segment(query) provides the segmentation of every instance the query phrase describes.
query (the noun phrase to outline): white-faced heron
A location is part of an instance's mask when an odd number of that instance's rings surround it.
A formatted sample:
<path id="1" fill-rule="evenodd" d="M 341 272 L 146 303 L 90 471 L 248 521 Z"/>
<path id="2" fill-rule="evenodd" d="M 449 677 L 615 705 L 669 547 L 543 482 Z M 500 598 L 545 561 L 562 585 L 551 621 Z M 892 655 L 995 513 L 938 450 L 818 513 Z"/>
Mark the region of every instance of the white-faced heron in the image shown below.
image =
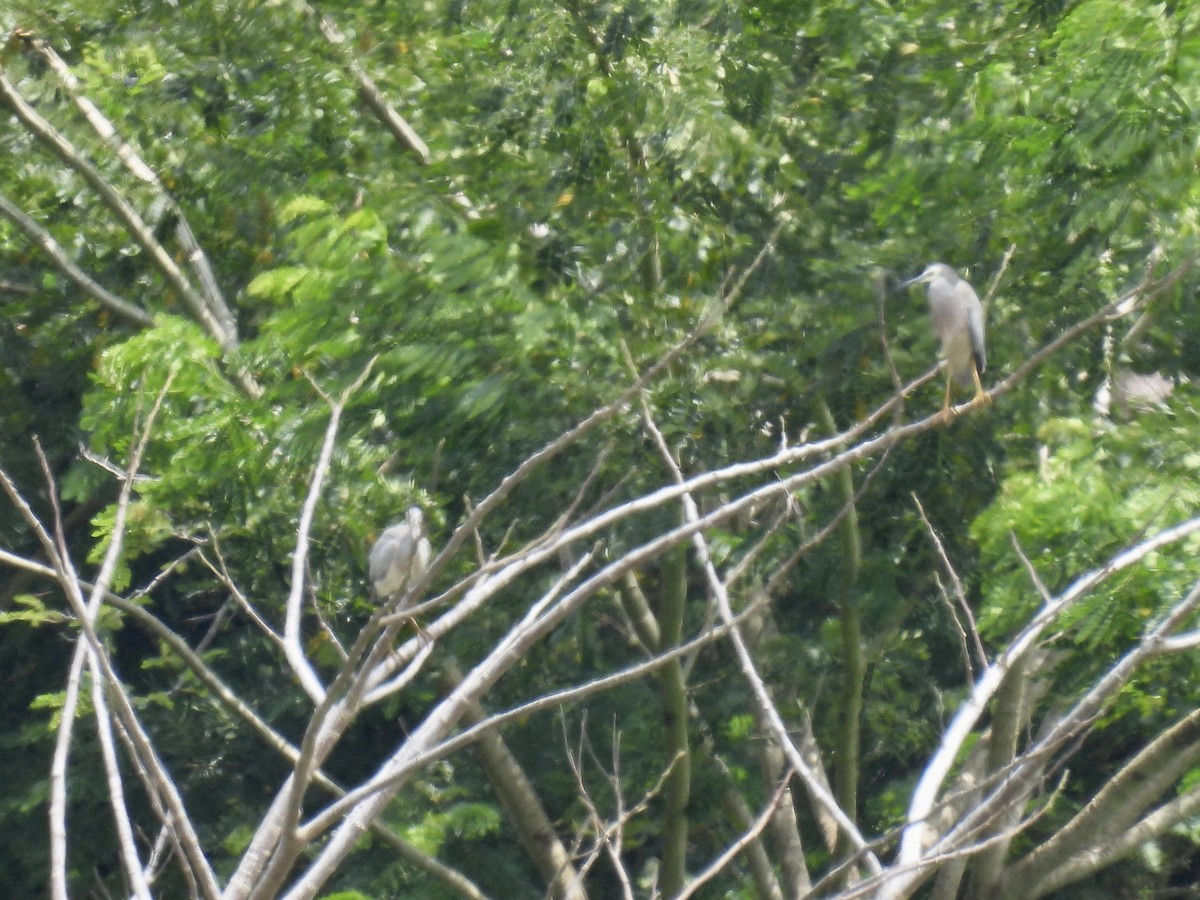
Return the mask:
<path id="1" fill-rule="evenodd" d="M 943 263 L 930 263 L 922 274 L 901 284 L 901 288 L 920 283 L 927 283 L 934 331 L 940 342 L 943 354 L 946 358 L 948 375 L 944 412 L 949 411 L 952 381 L 967 388 L 973 383 L 976 389 L 975 402 L 986 402 L 988 398 L 980 381 L 980 374 L 986 370 L 985 329 L 983 307 L 974 289 L 949 266 Z"/>
<path id="2" fill-rule="evenodd" d="M 423 514 L 419 507 L 413 506 L 407 510 L 405 521 L 386 528 L 369 552 L 369 575 L 374 595 L 382 601 L 407 590 L 428 566 L 431 553 L 430 544 L 424 533 Z"/>

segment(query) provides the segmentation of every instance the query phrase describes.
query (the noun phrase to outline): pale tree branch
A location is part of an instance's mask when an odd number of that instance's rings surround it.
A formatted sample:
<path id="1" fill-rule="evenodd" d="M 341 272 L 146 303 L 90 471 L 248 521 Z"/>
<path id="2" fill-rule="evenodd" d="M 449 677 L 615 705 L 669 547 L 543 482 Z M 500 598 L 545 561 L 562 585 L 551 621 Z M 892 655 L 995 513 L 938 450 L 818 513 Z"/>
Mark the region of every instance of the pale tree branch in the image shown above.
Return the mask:
<path id="1" fill-rule="evenodd" d="M 285 644 L 284 638 L 269 625 L 234 581 L 228 571 L 216 534 L 211 537 L 210 545 L 216 560 L 215 564 L 201 551 L 200 558 L 203 563 L 228 592 L 238 607 L 259 629 L 263 635 L 282 650 Z"/>
<path id="2" fill-rule="evenodd" d="M 874 874 L 881 870 L 877 859 L 856 827 L 826 787 L 820 783 L 791 740 L 786 727 L 759 674 L 739 628 L 735 626 L 729 632 L 743 674 L 750 686 L 757 705 L 773 736 L 821 809 L 835 820 L 848 844 Z M 709 552 L 707 542 L 699 526 L 702 520 L 691 493 L 686 491 L 681 496 L 686 520 L 694 528 L 691 538 L 701 562 L 710 588 L 716 598 L 722 620 L 728 623 L 734 618 L 725 584 L 717 573 Z M 662 434 L 647 414 L 646 424 L 677 484 L 686 485 L 686 479 L 671 455 Z"/>
<path id="3" fill-rule="evenodd" d="M 658 671 L 657 676 L 667 750 L 674 752 L 675 763 L 665 789 L 659 875 L 661 889 L 666 896 L 678 895 L 685 884 L 689 825 L 687 807 L 691 783 L 691 757 L 688 726 L 689 702 L 686 676 L 682 664 L 675 662 Z M 659 587 L 661 597 L 655 622 L 658 646 L 676 646 L 681 639 L 687 594 L 686 559 L 681 549 L 670 556 Z M 645 391 L 638 396 L 643 418 L 649 428 L 654 427 Z M 671 456 L 660 432 L 654 431 L 662 453 Z M 636 371 L 627 347 L 623 344 L 629 368 Z"/>
<path id="4" fill-rule="evenodd" d="M 51 234 L 4 195 L 0 195 L 0 213 L 17 227 L 50 258 L 56 267 L 71 281 L 104 308 L 132 324 L 142 327 L 148 327 L 154 324 L 154 318 L 136 305 L 118 296 L 98 283 L 77 266 L 64 249 Z"/>
<path id="5" fill-rule="evenodd" d="M 784 900 L 785 895 L 760 831 L 744 845 L 747 864 L 761 900 Z M 721 791 L 721 802 L 727 816 L 747 834 L 754 829 L 754 817 L 751 809 L 740 791 L 733 773 L 723 759 L 709 747 L 709 757 L 725 783 Z M 785 878 L 789 888 L 788 897 L 800 896 L 812 887 L 806 882 L 801 891 L 791 880 L 789 864 L 793 861 L 786 858 L 786 853 L 791 849 L 786 847 L 780 858 L 780 874 Z M 781 813 L 791 813 L 792 795 L 789 786 L 784 782 L 784 795 L 779 803 L 775 803 L 767 827 L 775 829 Z M 798 840 L 798 830 L 795 834 Z"/>
<path id="6" fill-rule="evenodd" d="M 623 900 L 634 900 L 632 882 L 621 855 L 623 842 L 624 814 L 624 800 L 619 779 L 611 776 L 607 778 L 614 791 L 614 802 L 617 808 L 615 820 L 611 825 L 605 822 L 597 804 L 591 795 L 583 771 L 585 752 L 595 759 L 586 731 L 586 711 L 580 723 L 579 751 L 572 752 L 569 744 L 565 719 L 560 709 L 559 721 L 562 732 L 565 757 L 575 781 L 578 798 L 587 812 L 588 823 L 596 837 L 593 846 L 578 866 L 580 876 L 586 876 L 602 853 L 607 856 L 621 888 Z M 619 743 L 619 732 L 614 729 L 613 744 Z M 614 746 L 614 772 L 616 771 L 617 750 Z"/>
<path id="7" fill-rule="evenodd" d="M 1095 721 L 1106 704 L 1128 681 L 1143 662 L 1161 653 L 1161 640 L 1193 613 L 1200 604 L 1200 581 L 1189 594 L 1169 611 L 1158 624 L 1148 630 L 1138 644 L 1113 665 L 1080 700 L 1013 763 L 1001 784 L 971 810 L 939 843 L 952 851 L 963 843 L 962 836 L 979 827 L 980 822 L 1022 802 L 1043 769 L 1047 758 L 1069 742 L 1081 740 L 1080 736 L 1089 725 Z M 1022 897 L 1028 884 L 1021 885 Z M 1105 844 L 1102 837 L 1097 844 Z"/>
<path id="8" fill-rule="evenodd" d="M 1007 249 L 996 272 L 993 276 L 986 291 L 981 299 L 982 304 L 985 308 L 990 304 L 996 293 L 1007 269 L 1017 249 L 1017 245 L 1013 242 Z"/>
<path id="9" fill-rule="evenodd" d="M 91 694 L 110 801 L 112 807 L 124 874 L 134 895 L 141 900 L 152 900 L 145 869 L 138 856 L 132 821 L 125 799 L 125 791 L 113 734 L 114 724 L 105 696 L 105 687 L 101 678 L 93 677 L 91 681 Z M 161 801 L 151 774 L 142 768 L 138 759 L 137 747 L 124 730 L 118 728 L 130 759 L 142 783 L 147 787 L 153 809 L 163 823 L 170 817 Z M 94 672 L 99 668 L 88 663 Z M 189 872 L 186 877 L 191 881 L 193 877 Z"/>
<path id="10" fill-rule="evenodd" d="M 828 776 L 813 729 L 811 714 L 807 707 L 802 707 L 799 712 L 799 722 L 793 739 L 797 750 L 812 772 L 814 781 L 824 791 L 832 797 L 832 790 Z M 814 817 L 827 850 L 832 853 L 837 846 L 839 829 L 839 825 L 837 821 L 822 804 L 819 797 L 809 792 Z M 809 782 L 804 782 L 807 791 Z"/>
<path id="11" fill-rule="evenodd" d="M 266 745 L 293 764 L 300 758 L 299 750 L 287 741 L 241 700 L 186 642 L 143 606 L 106 591 L 103 603 L 129 616 L 156 638 L 168 646 L 212 693 L 214 701 L 247 724 Z M 462 896 L 476 900 L 485 900 L 484 894 L 469 879 L 403 840 L 379 820 L 371 825 L 374 834 L 396 850 L 400 856 Z M 23 558 L 0 548 L 0 562 L 51 579 L 56 579 L 55 570 L 50 566 Z M 317 771 L 314 781 L 335 797 L 346 795 L 324 772 Z M 523 710 L 505 718 L 509 721 L 521 718 L 528 713 Z M 80 587 L 90 590 L 95 586 L 81 580 Z"/>
<path id="12" fill-rule="evenodd" d="M 199 840 L 188 818 L 181 798 L 169 774 L 158 758 L 149 735 L 145 732 L 93 626 L 94 608 L 103 592 L 103 584 L 97 584 L 91 604 L 83 599 L 80 583 L 60 532 L 57 539 L 52 539 L 8 475 L 0 468 L 0 485 L 39 541 L 76 616 L 89 649 L 95 677 L 102 683 L 110 701 L 114 703 L 121 726 L 129 736 L 148 778 L 147 790 L 161 793 L 169 809 L 172 825 L 193 874 L 198 880 L 201 895 L 214 898 L 218 892 L 214 874 L 201 848 Z M 57 501 L 48 464 L 39 453 L 44 472 L 51 486 L 50 495 L 58 523 Z M 125 526 L 119 520 L 110 540 L 118 546 Z M 111 579 L 116 562 L 102 567 L 101 572 Z M 123 489 L 127 496 L 133 478 L 126 478 Z M 143 434 L 143 441 L 149 437 L 149 424 Z M 120 551 L 119 546 L 112 553 L 114 560 Z"/>
<path id="13" fill-rule="evenodd" d="M 481 735 L 474 748 L 478 759 L 510 822 L 515 826 L 520 841 L 549 887 L 549 895 L 556 900 L 585 900 L 587 895 L 581 878 L 524 769 L 508 747 L 497 728 Z M 445 661 L 443 680 L 450 689 L 458 687 L 463 679 L 456 660 Z M 469 724 L 477 724 L 487 717 L 479 702 L 470 702 L 462 720 Z"/>
<path id="14" fill-rule="evenodd" d="M 613 773 L 605 773 L 613 791 L 616 808 L 614 817 L 606 823 L 587 790 L 581 767 L 585 745 L 591 754 L 585 728 L 586 718 L 581 724 L 580 749 L 574 756 L 567 748 L 566 757 L 575 777 L 581 800 L 589 810 L 589 817 L 596 834 L 595 843 L 580 871 L 586 871 L 602 851 L 607 853 L 627 895 L 632 892 L 632 884 L 625 865 L 620 857 L 621 837 L 628 822 L 646 811 L 653 800 L 663 794 L 675 768 L 681 763 L 684 754 L 678 754 L 669 761 L 655 782 L 631 808 L 626 806 L 619 778 L 619 757 L 617 744 L 619 733 L 614 735 Z M 560 720 L 565 746 L 567 737 L 565 721 L 560 711 Z M 651 894 L 657 896 L 657 889 Z"/>
<path id="15" fill-rule="evenodd" d="M 366 704 L 374 704 L 395 693 L 411 680 L 411 673 L 403 673 L 386 681 L 381 680 L 401 664 L 407 663 L 413 657 L 421 643 L 419 639 L 413 639 L 397 652 L 391 655 L 386 662 L 370 671 L 365 683 L 368 692 L 365 697 Z M 457 605 L 430 625 L 426 630 L 431 645 L 463 621 L 496 592 L 494 590 L 470 592 Z M 557 578 L 552 588 L 545 592 L 540 603 L 545 604 L 552 602 L 589 567 L 601 548 L 597 545 L 579 559 Z M 426 606 L 435 605 L 430 603 L 405 611 L 405 620 L 417 614 Z"/>
<path id="16" fill-rule="evenodd" d="M 1045 649 L 1034 647 L 1015 661 L 997 692 L 993 707 L 991 728 L 986 737 L 986 757 L 985 764 L 987 773 L 1007 773 L 1015 761 L 1020 737 L 1027 727 L 1032 714 L 1033 696 L 1032 682 L 1047 657 Z M 972 882 L 978 891 L 991 891 L 1000 876 L 1010 849 L 1008 840 L 991 841 L 972 866 Z M 1020 821 L 1022 810 L 1020 805 L 1014 803 L 1010 809 L 997 812 L 997 821 L 990 827 L 1001 834 L 1006 833 L 1009 827 Z"/>
<path id="17" fill-rule="evenodd" d="M 789 770 L 781 780 L 773 795 L 749 829 L 723 851 L 712 863 L 693 878 L 684 890 L 675 895 L 676 900 L 686 900 L 694 895 L 706 884 L 715 877 L 752 843 L 756 841 L 769 824 L 778 806 L 789 797 L 788 784 L 794 773 Z"/>
<path id="18" fill-rule="evenodd" d="M 1162 278 L 1154 279 L 1149 266 L 1142 282 L 1111 303 L 1066 329 L 1028 358 L 1007 377 L 995 385 L 988 393 L 989 397 L 994 398 L 1013 389 L 1035 369 L 1065 346 L 1073 342 L 1087 331 L 1101 324 L 1125 317 L 1145 307 L 1147 303 L 1164 293 L 1180 281 L 1195 265 L 1200 258 L 1200 251 L 1189 256 Z"/>
<path id="19" fill-rule="evenodd" d="M 400 785 L 390 778 L 379 775 L 363 784 L 340 801 L 311 819 L 304 827 L 304 833 L 311 838 L 318 835 L 342 818 L 356 805 L 368 800 L 379 791 L 393 789 Z M 573 569 L 564 574 L 533 606 L 523 619 L 526 624 L 537 622 L 547 606 L 559 601 L 561 590 L 591 563 L 592 553 L 579 560 Z M 464 714 L 479 695 L 474 695 L 460 700 Z M 451 695 L 466 691 L 466 680 L 461 678 L 452 690 Z M 431 635 L 436 639 L 437 632 L 431 630 Z M 480 731 L 476 739 L 483 735 Z M 518 630 L 514 629 L 510 636 Z"/>
<path id="20" fill-rule="evenodd" d="M 106 686 L 116 690 L 118 686 L 105 684 L 99 657 L 104 652 L 98 643 L 84 639 L 77 643 L 70 671 L 67 693 L 57 737 L 53 763 L 50 816 L 52 837 L 51 866 L 52 891 L 56 897 L 66 897 L 66 770 L 81 677 L 86 669 L 92 671 L 91 693 L 122 863 L 133 892 L 140 898 L 149 898 L 149 891 L 138 856 L 125 797 L 105 694 Z M 131 454 L 119 494 L 109 544 L 87 605 L 76 604 L 74 610 L 86 630 L 93 626 L 103 597 L 113 579 L 121 554 L 132 487 L 155 421 L 175 376 L 174 366 L 166 378 Z M 78 580 L 71 566 L 64 538 L 55 485 L 41 448 L 37 445 L 38 456 L 46 476 L 48 492 L 52 503 L 56 536 L 55 567 L 63 578 L 71 578 L 75 589 L 67 592 L 69 599 L 83 601 Z"/>
<path id="21" fill-rule="evenodd" d="M 721 624 L 674 648 L 628 668 L 586 683 L 546 694 L 504 712 L 492 714 L 489 718 L 432 747 L 422 758 L 420 764 L 424 765 L 472 744 L 483 733 L 512 721 L 525 719 L 536 713 L 555 708 L 578 700 L 640 679 L 673 660 L 684 657 L 724 639 L 733 625 L 739 624 L 759 610 L 754 606 L 741 611 L 731 624 Z"/>
<path id="22" fill-rule="evenodd" d="M 1112 843 L 1125 833 L 1149 805 L 1166 791 L 1200 759 L 1200 711 L 1193 711 L 1154 739 L 1111 777 L 1082 810 L 1052 836 L 1025 857 L 1009 867 L 1004 876 L 1006 883 L 1029 886 L 1047 884 L 1052 888 L 1068 882 L 1057 881 L 1056 871 L 1076 859 L 1109 857 Z"/>
<path id="23" fill-rule="evenodd" d="M 1058 867 L 1048 872 L 1040 881 L 1017 888 L 1016 893 L 1010 892 L 999 896 L 1007 897 L 1034 898 L 1043 896 L 1058 888 L 1078 881 L 1101 870 L 1116 861 L 1132 854 L 1148 842 L 1164 834 L 1170 829 L 1194 817 L 1200 809 L 1200 786 L 1196 786 L 1159 807 L 1122 833 L 1107 841 L 1091 843 L 1060 862 Z"/>
<path id="24" fill-rule="evenodd" d="M 67 832 L 66 828 L 67 772 L 73 727 L 79 701 L 80 684 L 87 656 L 84 643 L 78 641 L 68 673 L 50 773 L 50 806 L 49 810 L 50 846 L 50 888 L 54 900 L 68 900 L 67 870 Z"/>
<path id="25" fill-rule="evenodd" d="M 239 698 L 187 643 L 143 607 L 111 594 L 106 597 L 105 602 L 127 614 L 170 647 L 213 693 L 216 700 L 249 726 L 265 744 L 294 765 L 300 758 L 300 750 L 285 739 Z M 371 824 L 373 833 L 390 846 L 403 858 L 462 896 L 474 900 L 486 900 L 482 891 L 461 873 L 440 862 L 401 838 L 383 822 L 377 820 Z M 319 770 L 314 773 L 314 782 L 335 797 L 345 796 L 345 791 Z M 46 567 L 32 564 L 41 574 L 52 574 Z"/>
<path id="26" fill-rule="evenodd" d="M 857 898 L 876 898 L 879 885 L 894 876 L 907 876 L 918 872 L 924 867 L 935 868 L 941 871 L 988 850 L 1000 842 L 1010 842 L 1016 836 L 1043 818 L 1052 808 L 1062 789 L 1061 781 L 1042 806 L 1001 833 L 988 838 L 973 841 L 962 847 L 930 856 L 927 860 L 916 866 L 892 866 L 880 875 L 866 880 L 836 895 L 837 900 L 853 900 Z M 831 879 L 828 875 L 816 889 L 820 890 L 824 882 Z M 949 900 L 944 895 L 935 895 L 938 900 Z"/>
<path id="27" fill-rule="evenodd" d="M 69 141 L 24 100 L 0 70 L 0 94 L 27 129 L 66 164 L 80 175 L 118 217 L 136 243 L 150 258 L 171 287 L 176 291 L 195 318 L 226 352 L 237 349 L 238 337 L 214 313 L 209 304 L 192 286 L 167 251 L 155 238 L 151 229 L 131 205 Z"/>
<path id="28" fill-rule="evenodd" d="M 967 621 L 977 664 L 982 668 L 987 666 L 988 660 L 976 624 L 973 614 L 968 603 L 963 585 L 951 561 L 939 536 L 927 516 L 918 496 L 912 492 L 912 497 L 920 518 L 928 533 L 944 569 L 951 582 L 955 597 Z M 968 670 L 968 682 L 973 681 L 974 674 L 969 655 L 966 654 L 966 632 L 955 615 L 954 618 L 963 644 L 965 659 Z M 953 616 L 953 607 L 949 607 Z"/>
<path id="29" fill-rule="evenodd" d="M 325 689 L 305 654 L 300 628 L 304 593 L 306 567 L 311 528 L 316 509 L 332 459 L 342 412 L 350 398 L 367 379 L 377 360 L 378 355 L 369 361 L 355 381 L 344 390 L 336 402 L 322 393 L 331 409 L 323 442 L 298 522 L 296 547 L 293 553 L 290 591 L 287 597 L 283 641 L 285 655 L 294 675 L 314 703 L 319 705 L 325 697 Z"/>
<path id="30" fill-rule="evenodd" d="M 1178 541 L 1200 529 L 1200 517 L 1168 529 L 1116 556 L 1105 565 L 1082 576 L 1044 607 L 1010 643 L 1007 649 L 982 672 L 970 695 L 948 725 L 938 749 L 926 767 L 913 794 L 898 858 L 900 865 L 916 864 L 931 837 L 924 824 L 933 807 L 940 789 L 966 739 L 1009 670 L 1037 641 L 1045 630 L 1060 615 L 1113 575 L 1139 562 L 1147 555 L 1162 547 Z"/>
<path id="31" fill-rule="evenodd" d="M 1174 635 L 1164 639 L 1162 643 L 1162 651 L 1165 653 L 1183 652 L 1194 649 L 1200 645 L 1200 630 L 1195 630 L 1184 633 Z"/>
<path id="32" fill-rule="evenodd" d="M 154 171 L 145 163 L 128 141 L 121 137 L 112 123 L 81 91 L 82 87 L 75 75 L 51 46 L 35 38 L 32 42 L 34 48 L 47 62 L 71 96 L 77 107 L 103 141 L 112 148 L 119 159 L 135 177 L 153 187 L 175 220 L 175 232 L 209 307 L 226 333 L 236 334 L 237 328 L 233 315 L 220 290 L 207 258 L 188 222 L 185 213 Z"/>
<path id="33" fill-rule="evenodd" d="M 308 16 L 316 20 L 323 35 L 329 43 L 335 47 L 348 73 L 356 85 L 361 98 L 390 132 L 398 144 L 413 154 L 421 164 L 428 164 L 430 157 L 429 148 L 407 121 L 395 110 L 363 68 L 348 51 L 345 37 L 330 18 L 317 11 L 309 3 L 301 2 L 298 7 Z"/>
<path id="34" fill-rule="evenodd" d="M 607 567 L 555 602 L 545 596 L 533 604 L 529 610 L 465 677 L 461 685 L 440 702 L 411 734 L 409 740 L 359 789 L 369 792 L 368 796 L 345 816 L 329 838 L 321 853 L 285 896 L 295 898 L 311 896 L 352 848 L 356 834 L 384 808 L 398 789 L 418 766 L 429 749 L 439 743 L 464 713 L 468 704 L 479 697 L 522 658 L 533 645 L 557 626 L 601 585 L 610 583 L 634 563 L 624 559 Z"/>
<path id="35" fill-rule="evenodd" d="M 229 896 L 240 896 L 251 890 L 250 896 L 268 896 L 280 886 L 304 840 L 309 840 L 331 823 L 319 818 L 316 833 L 311 822 L 301 833 L 295 825 L 300 800 L 306 788 L 308 774 L 327 756 L 358 710 L 371 672 L 389 652 L 396 625 L 380 633 L 370 623 L 360 634 L 345 664 L 308 725 L 295 773 L 288 778 L 248 848 L 230 884 Z M 352 847 L 352 834 L 371 821 L 404 780 L 390 778 L 389 765 L 409 772 L 404 763 L 414 747 L 423 748 L 423 742 L 436 742 L 463 714 L 466 703 L 477 698 L 538 639 L 574 607 L 568 603 L 552 606 L 560 585 L 556 585 L 527 612 L 525 620 L 465 680 L 463 686 L 438 706 L 446 715 L 432 714 L 375 777 L 359 788 L 355 799 L 339 805 L 353 809 L 340 831 L 345 843 L 327 847 L 306 880 L 302 879 L 294 890 L 313 891 Z M 372 618 L 374 625 L 390 612 L 386 604 Z M 571 595 L 575 605 L 582 600 L 577 591 Z M 553 613 L 543 615 L 548 605 Z M 469 594 L 459 606 L 471 600 Z"/>
<path id="36" fill-rule="evenodd" d="M 378 356 L 374 356 L 335 402 L 306 372 L 306 378 L 332 411 L 297 528 L 297 544 L 293 554 L 291 586 L 285 606 L 284 651 L 290 666 L 316 706 L 301 743 L 299 759 L 264 816 L 226 890 L 228 896 L 268 897 L 281 883 L 302 843 L 296 834 L 303 799 L 314 776 L 352 719 L 359 699 L 351 687 L 355 666 L 377 632 L 378 623 L 387 610 L 400 601 L 399 595 L 379 607 L 359 635 L 349 655 L 327 691 L 305 655 L 300 630 L 311 525 L 323 485 L 330 466 L 340 419 L 346 403 L 368 378 Z M 385 632 L 384 639 L 390 642 L 390 633 Z"/>
<path id="37" fill-rule="evenodd" d="M 952 722 L 934 760 L 926 769 L 914 795 L 897 862 L 903 874 L 885 881 L 878 895 L 882 898 L 906 897 L 929 872 L 928 858 L 960 848 L 965 838 L 992 816 L 1020 801 L 1042 768 L 1044 759 L 1083 730 L 1144 661 L 1161 652 L 1161 642 L 1200 604 L 1200 584 L 1170 610 L 1140 641 L 1114 665 L 1042 736 L 1013 762 L 1002 781 L 945 833 L 935 836 L 922 817 L 919 827 L 914 822 L 914 811 L 931 808 L 930 786 L 944 777 L 946 762 L 944 755 L 953 734 L 961 745 L 963 723 L 978 719 L 980 699 L 996 690 L 993 682 L 1026 652 L 1040 633 L 1061 613 L 1114 574 L 1137 563 L 1158 548 L 1166 546 L 1200 530 L 1200 517 L 1163 531 L 1111 559 L 1108 564 L 1080 578 L 1041 611 L 982 676 L 973 693 Z"/>

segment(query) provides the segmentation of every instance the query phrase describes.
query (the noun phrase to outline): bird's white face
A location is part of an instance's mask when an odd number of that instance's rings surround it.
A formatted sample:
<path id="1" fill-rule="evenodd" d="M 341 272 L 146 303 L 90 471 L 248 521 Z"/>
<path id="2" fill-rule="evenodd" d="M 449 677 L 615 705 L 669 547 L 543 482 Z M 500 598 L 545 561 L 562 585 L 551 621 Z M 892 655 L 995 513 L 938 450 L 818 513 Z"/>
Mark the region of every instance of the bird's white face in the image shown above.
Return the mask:
<path id="1" fill-rule="evenodd" d="M 420 532 L 423 526 L 423 512 L 419 507 L 413 506 L 408 509 L 406 513 L 406 521 L 410 528 L 414 529 L 414 533 Z"/>
<path id="2" fill-rule="evenodd" d="M 901 284 L 900 288 L 908 287 L 919 284 L 928 284 L 940 276 L 945 265 L 938 263 L 932 263 L 919 275 Z"/>

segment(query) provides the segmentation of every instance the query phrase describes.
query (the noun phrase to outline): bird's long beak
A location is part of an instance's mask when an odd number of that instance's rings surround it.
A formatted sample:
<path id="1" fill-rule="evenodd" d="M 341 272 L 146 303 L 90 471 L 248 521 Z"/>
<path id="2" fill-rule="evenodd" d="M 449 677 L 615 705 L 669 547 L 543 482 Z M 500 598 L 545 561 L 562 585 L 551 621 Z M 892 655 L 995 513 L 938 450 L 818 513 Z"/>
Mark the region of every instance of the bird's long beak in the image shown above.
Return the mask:
<path id="1" fill-rule="evenodd" d="M 924 277 L 924 273 L 923 273 L 915 277 L 907 280 L 899 284 L 895 289 L 897 292 L 922 281 Z"/>

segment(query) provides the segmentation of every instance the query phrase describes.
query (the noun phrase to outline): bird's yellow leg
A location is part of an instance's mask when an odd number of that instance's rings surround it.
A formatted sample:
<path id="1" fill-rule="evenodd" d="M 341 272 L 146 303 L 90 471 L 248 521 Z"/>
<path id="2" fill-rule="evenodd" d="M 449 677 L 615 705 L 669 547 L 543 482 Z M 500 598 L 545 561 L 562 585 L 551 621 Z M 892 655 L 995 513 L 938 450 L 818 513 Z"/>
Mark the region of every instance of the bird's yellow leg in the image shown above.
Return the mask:
<path id="1" fill-rule="evenodd" d="M 418 638 L 423 646 L 430 646 L 433 642 L 433 638 L 425 628 L 414 617 L 411 622 Z"/>
<path id="2" fill-rule="evenodd" d="M 991 403 L 991 397 L 986 392 L 982 386 L 977 367 L 973 363 L 971 368 L 976 390 L 976 394 L 973 403 L 986 405 Z"/>
<path id="3" fill-rule="evenodd" d="M 947 376 L 945 398 L 943 407 L 940 413 L 938 414 L 940 418 L 948 420 L 952 416 L 951 403 L 951 393 L 952 377 L 947 365 Z"/>

